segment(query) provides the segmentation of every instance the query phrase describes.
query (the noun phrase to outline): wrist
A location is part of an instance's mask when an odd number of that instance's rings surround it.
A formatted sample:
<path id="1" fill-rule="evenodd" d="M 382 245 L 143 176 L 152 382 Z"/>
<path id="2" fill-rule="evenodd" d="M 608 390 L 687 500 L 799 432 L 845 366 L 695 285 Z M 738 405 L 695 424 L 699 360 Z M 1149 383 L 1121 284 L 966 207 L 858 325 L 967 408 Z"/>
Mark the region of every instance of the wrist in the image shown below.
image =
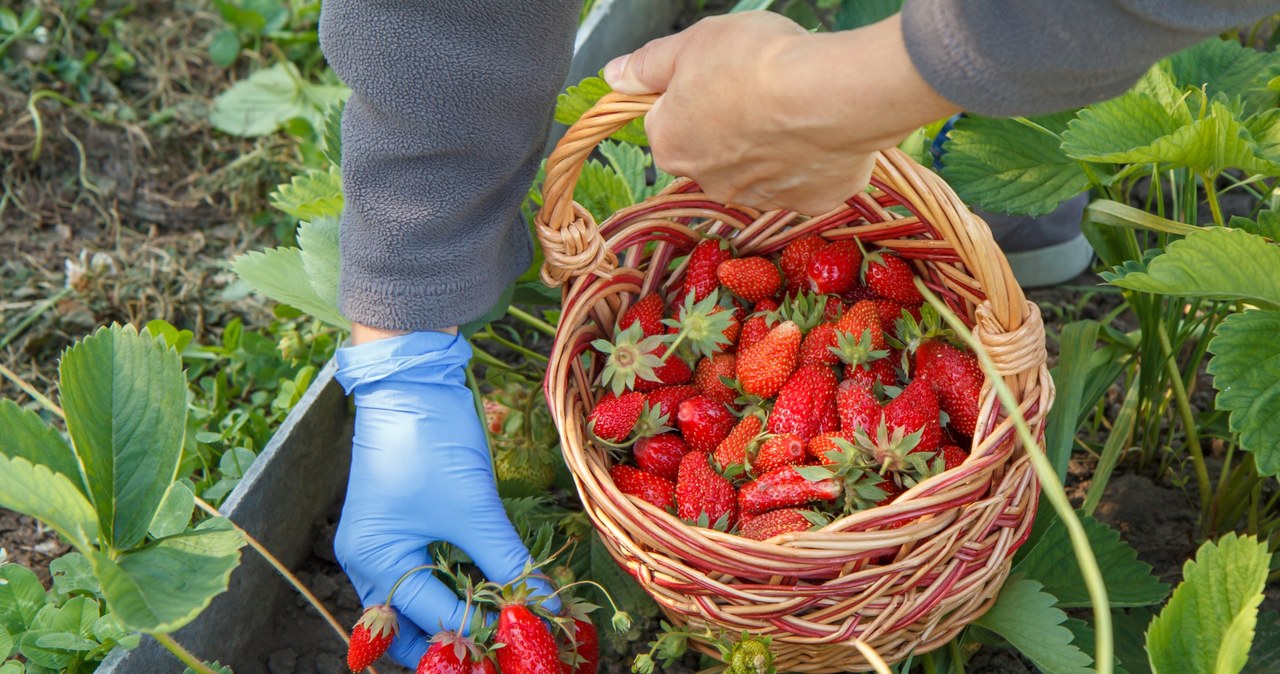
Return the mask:
<path id="1" fill-rule="evenodd" d="M 353 322 L 351 332 L 351 345 L 356 346 L 378 340 L 409 334 L 409 331 L 395 330 L 389 330 Z M 456 335 L 458 331 L 457 325 L 437 330 L 441 332 Z"/>

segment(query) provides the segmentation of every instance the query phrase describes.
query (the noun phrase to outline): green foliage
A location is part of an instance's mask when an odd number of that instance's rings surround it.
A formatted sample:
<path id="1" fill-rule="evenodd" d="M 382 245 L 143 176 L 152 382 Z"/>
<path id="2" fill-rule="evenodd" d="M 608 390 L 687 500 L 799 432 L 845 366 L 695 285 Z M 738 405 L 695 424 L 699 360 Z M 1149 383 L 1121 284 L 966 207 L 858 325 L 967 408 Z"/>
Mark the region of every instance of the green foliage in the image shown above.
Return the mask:
<path id="1" fill-rule="evenodd" d="M 1073 644 L 1073 633 L 1064 625 L 1068 616 L 1056 606 L 1057 600 L 1053 595 L 1043 591 L 1040 582 L 1016 576 L 1007 581 L 993 607 L 972 624 L 988 629 L 1006 640 L 1021 653 L 1033 661 L 1040 670 L 1054 674 L 1088 674 L 1092 658 Z"/>
<path id="2" fill-rule="evenodd" d="M 326 109 L 346 98 L 350 91 L 340 84 L 311 82 L 305 79 L 293 63 L 283 62 L 256 72 L 246 79 L 239 81 L 215 99 L 210 114 L 210 122 L 216 129 L 232 135 L 253 137 L 267 135 L 282 129 L 290 120 L 301 119 L 313 129 L 322 128 Z"/>
<path id="3" fill-rule="evenodd" d="M 302 175 L 294 176 L 288 183 L 278 186 L 269 196 L 271 205 L 299 220 L 307 221 L 316 218 L 333 218 L 339 216 L 344 204 L 340 174 L 337 166 L 331 166 L 325 171 L 310 169 Z"/>
<path id="4" fill-rule="evenodd" d="M 1168 594 L 1169 588 L 1152 574 L 1152 566 L 1137 560 L 1137 552 L 1120 538 L 1119 533 L 1091 517 L 1081 515 L 1081 519 L 1107 589 L 1108 599 L 1112 607 L 1132 607 L 1159 604 Z M 1053 595 L 1059 608 L 1077 608 L 1091 605 L 1084 578 L 1075 560 L 1067 530 L 1060 520 L 1042 514 L 1036 523 L 1049 522 L 1033 546 L 1025 552 L 1020 551 L 1021 558 L 1014 570 L 1041 584 L 1043 591 Z"/>
<path id="5" fill-rule="evenodd" d="M 316 289 L 306 269 L 319 265 L 318 259 L 331 255 L 328 268 L 335 275 L 338 268 L 336 245 L 332 251 L 326 244 L 311 255 L 311 265 L 307 264 L 303 249 L 290 247 L 273 248 L 261 252 L 253 251 L 237 256 L 232 262 L 232 270 L 258 293 L 303 311 L 333 326 L 345 329 L 349 327 L 349 322 L 342 316 L 337 307 L 336 286 L 333 294 L 322 295 Z"/>
<path id="6" fill-rule="evenodd" d="M 1280 344 L 1276 341 L 1280 333 L 1280 311 L 1247 311 L 1228 316 L 1219 326 L 1208 347 L 1213 356 L 1208 365 L 1208 372 L 1214 376 L 1214 387 L 1219 391 L 1215 401 L 1218 408 L 1229 412 L 1229 427 L 1232 432 L 1240 433 L 1241 446 L 1252 453 L 1259 473 L 1266 476 L 1280 475 Z"/>
<path id="7" fill-rule="evenodd" d="M 612 90 L 601 77 L 588 77 L 577 85 L 568 87 L 566 91 L 558 96 L 554 117 L 555 121 L 567 125 L 572 125 L 605 94 Z M 647 138 L 641 117 L 629 123 L 611 137 L 616 140 L 639 145 L 647 145 Z"/>
<path id="8" fill-rule="evenodd" d="M 1169 602 L 1152 623 L 1147 633 L 1147 647 L 1151 669 L 1155 674 L 1190 671 L 1229 674 L 1241 671 L 1247 660 L 1271 557 L 1266 545 L 1253 538 L 1228 534 L 1216 543 L 1210 542 L 1201 546 L 1194 561 L 1188 561 L 1183 568 L 1183 581 L 1175 590 Z"/>
<path id="9" fill-rule="evenodd" d="M 1139 264 L 1103 274 L 1104 278 L 1114 285 L 1140 291 L 1181 297 L 1226 300 L 1240 300 L 1271 309 L 1280 309 L 1280 248 L 1242 230 L 1226 228 L 1208 228 L 1170 244 L 1165 252 L 1144 265 Z"/>

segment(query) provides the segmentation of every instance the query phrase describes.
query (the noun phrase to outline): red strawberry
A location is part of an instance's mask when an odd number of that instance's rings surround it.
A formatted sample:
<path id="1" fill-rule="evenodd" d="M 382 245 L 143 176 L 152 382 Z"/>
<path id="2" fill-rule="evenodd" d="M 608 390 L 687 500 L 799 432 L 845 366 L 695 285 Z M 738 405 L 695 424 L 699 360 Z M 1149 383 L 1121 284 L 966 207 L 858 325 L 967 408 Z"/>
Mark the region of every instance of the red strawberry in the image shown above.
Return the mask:
<path id="1" fill-rule="evenodd" d="M 674 386 L 662 387 L 646 394 L 647 401 L 652 409 L 659 414 L 666 415 L 669 423 L 675 419 L 680 403 L 699 394 L 699 390 L 693 385 Z"/>
<path id="2" fill-rule="evenodd" d="M 714 239 L 704 239 L 696 245 L 689 257 L 684 279 L 683 291 L 678 298 L 678 302 L 682 304 L 685 296 L 691 292 L 698 301 L 705 298 L 720 285 L 717 273 L 719 265 L 732 257 L 731 253 L 723 247 L 721 241 Z"/>
<path id="3" fill-rule="evenodd" d="M 589 426 L 597 437 L 607 442 L 615 444 L 624 442 L 639 421 L 646 400 L 644 393 L 630 392 L 616 397 L 611 392 L 606 394 L 592 410 L 588 417 Z"/>
<path id="4" fill-rule="evenodd" d="M 736 375 L 743 389 L 748 394 L 768 398 L 776 394 L 796 367 L 801 341 L 801 331 L 793 321 L 786 321 L 776 326 L 758 343 L 739 353 L 736 362 Z"/>
<path id="5" fill-rule="evenodd" d="M 833 323 L 839 320 L 846 308 L 846 305 L 838 299 L 833 297 L 828 297 L 823 307 L 823 320 L 829 322 Z"/>
<path id="6" fill-rule="evenodd" d="M 752 414 L 744 417 L 736 424 L 730 434 L 715 448 L 714 457 L 718 465 L 722 468 L 727 468 L 732 465 L 741 465 L 746 463 L 748 447 L 761 432 L 763 424 L 759 416 Z"/>
<path id="7" fill-rule="evenodd" d="M 766 298 L 755 303 L 752 308 L 752 313 L 757 314 L 761 314 L 775 311 L 779 309 L 780 305 L 778 301 L 772 298 Z"/>
<path id="8" fill-rule="evenodd" d="M 844 380 L 837 389 L 837 408 L 840 420 L 840 430 L 849 433 L 861 430 L 872 435 L 882 415 L 882 409 L 872 394 L 870 389 L 851 380 Z"/>
<path id="9" fill-rule="evenodd" d="M 889 335 L 896 335 L 897 331 L 896 324 L 904 309 L 904 305 L 892 300 L 884 299 L 877 299 L 873 301 L 881 318 L 881 324 L 884 334 Z M 916 312 L 918 320 L 918 309 Z"/>
<path id="10" fill-rule="evenodd" d="M 751 302 L 756 302 L 774 295 L 782 285 L 781 275 L 774 263 L 764 257 L 745 257 L 722 261 L 717 270 L 717 275 L 721 284 L 737 295 Z"/>
<path id="11" fill-rule="evenodd" d="M 795 434 L 787 433 L 770 437 L 761 446 L 752 464 L 752 469 L 755 474 L 762 475 L 784 466 L 802 464 L 805 459 L 805 441 Z"/>
<path id="12" fill-rule="evenodd" d="M 660 508 L 667 509 L 673 508 L 675 486 L 671 481 L 636 468 L 624 465 L 616 465 L 611 467 L 609 473 L 615 484 L 624 494 L 635 496 Z"/>
<path id="13" fill-rule="evenodd" d="M 619 322 L 619 329 L 626 329 L 636 322 L 640 323 L 644 336 L 662 335 L 665 331 L 662 321 L 664 312 L 664 305 L 661 296 L 655 293 L 648 293 L 633 304 L 624 312 Z"/>
<path id="14" fill-rule="evenodd" d="M 779 392 L 768 421 L 768 432 L 775 434 L 794 433 L 804 442 L 823 432 L 837 430 L 840 424 L 836 402 L 838 381 L 831 367 L 821 364 L 809 364 L 801 367 L 790 376 Z"/>
<path id="15" fill-rule="evenodd" d="M 441 631 L 432 638 L 430 646 L 419 661 L 415 674 L 461 674 L 486 673 L 494 671 L 494 665 L 481 651 L 472 639 L 464 637 L 452 631 Z"/>
<path id="16" fill-rule="evenodd" d="M 698 364 L 694 376 L 694 383 L 700 393 L 713 400 L 731 405 L 738 397 L 738 392 L 725 384 L 720 377 L 724 377 L 733 380 L 736 375 L 736 357 L 732 354 L 716 354 L 711 357 L 702 359 Z"/>
<path id="17" fill-rule="evenodd" d="M 560 674 L 561 670 L 557 645 L 546 624 L 524 605 L 522 598 L 504 604 L 501 609 L 495 634 L 495 640 L 505 645 L 496 651 L 499 669 L 507 674 Z"/>
<path id="18" fill-rule="evenodd" d="M 881 506 L 887 505 L 892 502 L 906 490 L 903 487 L 892 479 L 885 478 L 875 485 L 880 489 L 885 492 L 885 496 L 874 505 Z M 901 523 L 892 528 L 901 527 Z"/>
<path id="19" fill-rule="evenodd" d="M 724 404 L 703 396 L 697 396 L 681 403 L 677 415 L 678 426 L 689 448 L 695 452 L 711 452 L 730 434 L 736 419 Z"/>
<path id="20" fill-rule="evenodd" d="M 969 456 L 969 452 L 958 446 L 954 445 L 944 445 L 940 452 L 944 460 L 945 470 L 951 470 L 958 467 L 966 461 Z"/>
<path id="21" fill-rule="evenodd" d="M 364 670 L 385 654 L 398 632 L 398 624 L 395 612 L 388 604 L 367 607 L 352 630 L 348 649 L 347 662 L 351 672 L 360 672 Z"/>
<path id="22" fill-rule="evenodd" d="M 829 364 L 835 364 L 839 362 L 839 356 L 832 350 L 836 345 L 836 326 L 832 323 L 822 323 L 815 327 L 805 336 L 801 346 L 799 361 L 801 365 L 812 363 Z"/>
<path id="23" fill-rule="evenodd" d="M 780 509 L 767 512 L 744 520 L 740 526 L 740 532 L 742 536 L 755 540 L 766 540 L 785 533 L 805 531 L 812 528 L 813 524 L 806 518 L 799 509 Z"/>
<path id="24" fill-rule="evenodd" d="M 852 305 L 835 324 L 836 331 L 851 334 L 858 342 L 866 339 L 866 335 L 870 334 L 869 341 L 871 350 L 886 350 L 887 345 L 881 325 L 880 315 L 873 301 L 865 300 Z"/>
<path id="25" fill-rule="evenodd" d="M 808 235 L 795 240 L 785 246 L 780 257 L 779 264 L 786 278 L 787 288 L 789 293 L 803 288 L 812 257 L 819 250 L 826 246 L 825 240 L 815 235 Z"/>
<path id="26" fill-rule="evenodd" d="M 685 443 L 677 433 L 664 433 L 659 435 L 642 438 L 637 441 L 633 448 L 636 463 L 642 470 L 665 479 L 675 481 L 680 462 L 688 449 Z"/>
<path id="27" fill-rule="evenodd" d="M 924 380 L 916 379 L 907 385 L 899 396 L 884 406 L 884 419 L 891 432 L 897 427 L 909 434 L 919 430 L 923 432 L 913 452 L 932 452 L 937 449 L 941 438 L 940 416 L 937 399 L 929 385 Z"/>
<path id="28" fill-rule="evenodd" d="M 677 355 L 673 354 L 668 357 L 666 353 L 667 347 L 659 344 L 652 354 L 661 359 L 665 359 L 661 365 L 655 366 L 653 371 L 656 381 L 644 378 L 636 378 L 634 390 L 642 392 L 648 392 L 664 386 L 671 386 L 684 384 L 690 382 L 693 374 L 688 364 Z"/>
<path id="29" fill-rule="evenodd" d="M 833 478 L 811 481 L 800 475 L 793 466 L 785 466 L 765 474 L 743 486 L 739 493 L 738 504 L 741 512 L 753 515 L 780 508 L 799 506 L 814 501 L 828 501 L 836 499 L 841 491 L 840 483 Z"/>
<path id="30" fill-rule="evenodd" d="M 853 380 L 870 390 L 877 382 L 884 386 L 895 386 L 898 382 L 898 376 L 894 366 L 896 358 L 892 356 L 872 360 L 868 363 L 854 364 L 846 364 L 845 369 L 845 378 Z"/>
<path id="31" fill-rule="evenodd" d="M 839 241 L 831 243 L 816 251 L 811 257 L 806 276 L 808 289 L 817 294 L 843 294 L 857 284 L 859 268 L 862 262 L 862 255 L 857 243 L 853 241 Z"/>
<path id="32" fill-rule="evenodd" d="M 572 650 L 579 659 L 576 666 L 562 662 L 562 674 L 597 674 L 599 667 L 599 650 L 598 635 L 595 625 L 585 615 L 581 617 L 575 616 L 572 623 L 573 637 L 571 644 L 566 644 L 565 650 Z"/>
<path id="33" fill-rule="evenodd" d="M 729 325 L 721 332 L 728 341 L 728 345 L 723 348 L 727 349 L 732 349 L 738 342 L 742 324 L 741 318 L 737 314 L 737 310 L 730 319 Z M 708 313 L 713 316 L 726 310 L 723 306 L 717 306 Z"/>
<path id="34" fill-rule="evenodd" d="M 963 435 L 972 437 L 976 430 L 979 397 L 985 378 L 984 374 L 976 358 L 973 354 L 937 340 L 929 340 L 920 344 L 915 355 L 915 373 L 917 377 L 928 381 L 936 394 L 940 408 L 949 415 L 951 426 Z"/>
<path id="35" fill-rule="evenodd" d="M 767 314 L 776 311 L 779 307 L 778 303 L 771 299 L 766 299 L 754 304 L 754 312 L 744 321 L 737 347 L 738 352 L 744 351 L 764 338 L 768 333 L 771 326 L 768 319 Z"/>
<path id="36" fill-rule="evenodd" d="M 676 498 L 679 517 L 684 520 L 696 522 L 705 514 L 709 525 L 714 525 L 724 520 L 726 530 L 732 529 L 737 517 L 736 492 L 732 484 L 713 469 L 709 461 L 710 455 L 703 452 L 689 452 L 682 461 L 676 485 Z"/>
<path id="37" fill-rule="evenodd" d="M 855 443 L 854 433 L 850 431 L 833 431 L 816 436 L 807 443 L 806 452 L 810 459 L 822 465 L 831 465 L 835 463 L 831 458 L 827 456 L 830 452 L 842 452 L 847 451 L 837 444 L 836 440 L 842 440 L 851 444 Z"/>
<path id="38" fill-rule="evenodd" d="M 920 304 L 924 299 L 914 285 L 915 275 L 910 265 L 900 257 L 891 253 L 881 251 L 865 255 L 864 271 L 866 284 L 882 296 L 906 305 Z"/>

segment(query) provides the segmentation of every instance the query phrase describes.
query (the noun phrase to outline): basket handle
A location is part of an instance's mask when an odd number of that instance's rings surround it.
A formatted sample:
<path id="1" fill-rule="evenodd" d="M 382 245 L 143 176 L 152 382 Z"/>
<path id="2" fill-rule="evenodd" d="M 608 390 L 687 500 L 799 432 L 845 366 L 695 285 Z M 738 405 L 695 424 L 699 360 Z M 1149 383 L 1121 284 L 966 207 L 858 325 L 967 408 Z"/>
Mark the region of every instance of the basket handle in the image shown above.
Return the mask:
<path id="1" fill-rule="evenodd" d="M 650 109 L 659 94 L 629 95 L 609 92 L 575 122 L 557 144 L 546 162 L 546 173 L 543 185 L 544 205 L 535 218 L 535 228 L 541 243 L 545 260 L 542 270 L 542 279 L 548 286 L 557 287 L 574 277 L 586 274 L 606 272 L 616 267 L 617 258 L 606 246 L 591 215 L 573 203 L 573 194 L 584 164 L 599 143 L 623 128 L 630 121 L 643 115 Z"/>

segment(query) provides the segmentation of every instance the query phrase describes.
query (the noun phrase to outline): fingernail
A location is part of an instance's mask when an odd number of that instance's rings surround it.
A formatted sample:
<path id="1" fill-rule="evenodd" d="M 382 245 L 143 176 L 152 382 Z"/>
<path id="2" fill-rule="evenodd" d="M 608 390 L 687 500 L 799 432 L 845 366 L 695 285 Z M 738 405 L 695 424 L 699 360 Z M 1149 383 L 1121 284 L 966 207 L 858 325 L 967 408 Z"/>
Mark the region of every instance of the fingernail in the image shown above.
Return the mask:
<path id="1" fill-rule="evenodd" d="M 605 80 L 613 87 L 621 81 L 630 56 L 630 54 L 625 54 L 611 60 L 605 67 L 603 72 Z"/>

